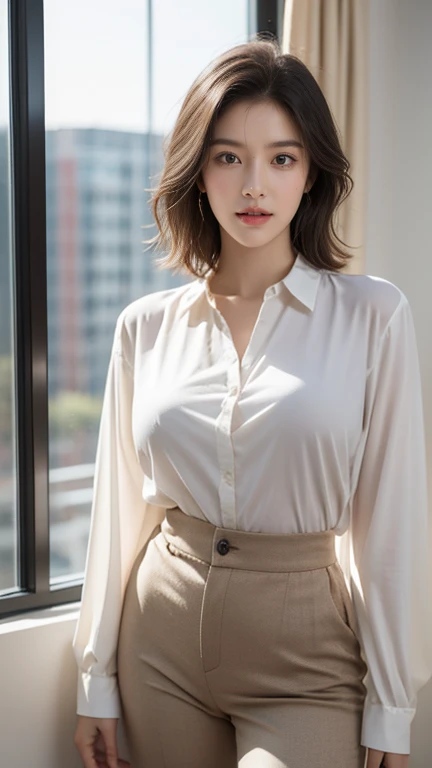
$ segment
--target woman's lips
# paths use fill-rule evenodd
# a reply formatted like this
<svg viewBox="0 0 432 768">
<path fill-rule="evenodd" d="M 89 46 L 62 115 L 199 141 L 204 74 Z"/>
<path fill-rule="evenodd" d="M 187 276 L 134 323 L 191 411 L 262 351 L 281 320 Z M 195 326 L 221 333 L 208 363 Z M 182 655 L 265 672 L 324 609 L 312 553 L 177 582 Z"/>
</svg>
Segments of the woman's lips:
<svg viewBox="0 0 432 768">
<path fill-rule="evenodd" d="M 261 225 L 270 220 L 272 214 L 264 215 L 266 214 L 249 214 L 237 213 L 236 216 L 245 224 L 254 226 Z"/>
</svg>

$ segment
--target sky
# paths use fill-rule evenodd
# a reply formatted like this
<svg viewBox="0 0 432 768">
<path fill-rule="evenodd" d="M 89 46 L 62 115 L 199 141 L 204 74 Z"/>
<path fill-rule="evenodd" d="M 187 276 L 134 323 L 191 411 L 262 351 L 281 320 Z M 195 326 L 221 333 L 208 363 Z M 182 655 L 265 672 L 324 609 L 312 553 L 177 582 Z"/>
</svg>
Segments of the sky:
<svg viewBox="0 0 432 768">
<path fill-rule="evenodd" d="M 148 91 L 148 0 L 44 0 L 45 68 L 45 113 L 47 129 L 63 127 L 95 127 L 146 132 L 149 128 Z M 185 94 L 194 79 L 213 57 L 230 47 L 248 39 L 248 4 L 246 0 L 152 0 L 153 49 L 152 54 L 152 131 L 163 134 L 171 129 Z M 1 85 L 4 80 L 4 71 L 0 76 L 0 101 L 3 101 Z M 0 19 L 2 15 L 1 6 L 7 4 L 7 0 L 0 0 Z M 4 68 L 4 56 L 0 54 L 0 67 Z M 0 20 L 0 42 L 2 32 Z"/>
</svg>

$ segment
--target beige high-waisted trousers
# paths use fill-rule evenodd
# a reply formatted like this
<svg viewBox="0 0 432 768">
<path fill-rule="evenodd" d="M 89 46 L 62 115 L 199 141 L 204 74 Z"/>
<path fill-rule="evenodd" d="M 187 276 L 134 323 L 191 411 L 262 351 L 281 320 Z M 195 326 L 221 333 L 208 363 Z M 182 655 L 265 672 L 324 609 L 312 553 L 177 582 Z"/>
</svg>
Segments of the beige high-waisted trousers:
<svg viewBox="0 0 432 768">
<path fill-rule="evenodd" d="M 335 532 L 278 535 L 221 528 L 185 514 L 178 507 L 166 511 L 166 517 L 137 556 L 127 585 L 118 641 L 118 678 L 123 710 L 123 722 L 133 768 L 351 768 L 363 768 L 367 751 L 360 744 L 362 710 L 366 691 L 362 681 L 368 668 L 361 656 L 354 610 L 341 568 L 335 558 Z"/>
</svg>

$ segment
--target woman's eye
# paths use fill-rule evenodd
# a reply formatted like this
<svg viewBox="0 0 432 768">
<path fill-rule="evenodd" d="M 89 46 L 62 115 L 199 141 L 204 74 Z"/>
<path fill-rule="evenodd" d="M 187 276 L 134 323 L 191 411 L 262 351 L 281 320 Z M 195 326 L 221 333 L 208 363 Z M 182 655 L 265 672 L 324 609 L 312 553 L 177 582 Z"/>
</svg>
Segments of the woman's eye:
<svg viewBox="0 0 432 768">
<path fill-rule="evenodd" d="M 238 159 L 236 155 L 232 153 L 223 153 L 215 158 L 223 164 L 230 165 L 234 165 Z M 276 165 L 283 166 L 288 166 L 292 165 L 296 160 L 290 156 L 286 154 L 281 154 L 275 157 Z"/>
<path fill-rule="evenodd" d="M 274 159 L 277 161 L 281 160 L 282 158 L 282 162 L 278 162 L 275 164 L 283 166 L 286 165 L 286 166 L 290 165 L 294 162 L 294 158 L 286 154 L 280 154 Z M 285 159 L 290 162 L 283 162 Z"/>
<path fill-rule="evenodd" d="M 235 155 L 231 153 L 224 153 L 220 155 L 219 155 L 217 159 L 222 161 L 222 158 L 226 158 L 227 160 L 228 161 L 224 164 L 236 164 L 232 161 L 234 161 L 237 159 Z"/>
</svg>

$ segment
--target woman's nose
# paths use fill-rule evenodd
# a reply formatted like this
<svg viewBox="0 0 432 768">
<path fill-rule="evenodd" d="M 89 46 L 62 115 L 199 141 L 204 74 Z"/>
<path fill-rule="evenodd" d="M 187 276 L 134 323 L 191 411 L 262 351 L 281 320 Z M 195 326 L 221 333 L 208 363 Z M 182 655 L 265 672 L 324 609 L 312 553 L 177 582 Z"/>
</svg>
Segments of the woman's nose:
<svg viewBox="0 0 432 768">
<path fill-rule="evenodd" d="M 255 198 L 265 195 L 265 183 L 263 170 L 256 166 L 245 175 L 244 183 L 242 192 L 244 196 Z"/>
</svg>

